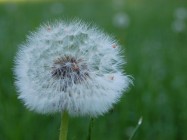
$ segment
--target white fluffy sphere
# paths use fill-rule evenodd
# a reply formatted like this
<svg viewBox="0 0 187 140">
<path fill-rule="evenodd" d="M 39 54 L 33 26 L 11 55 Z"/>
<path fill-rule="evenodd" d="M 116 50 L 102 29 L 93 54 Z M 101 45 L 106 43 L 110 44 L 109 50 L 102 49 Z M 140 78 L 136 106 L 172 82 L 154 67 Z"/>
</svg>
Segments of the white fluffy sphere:
<svg viewBox="0 0 187 140">
<path fill-rule="evenodd" d="M 22 45 L 20 47 L 16 57 L 15 64 L 16 87 L 17 87 L 19 93 L 19 97 L 24 103 L 27 108 L 36 112 L 46 114 L 67 111 L 71 116 L 86 115 L 95 117 L 104 113 L 111 109 L 114 103 L 118 101 L 124 91 L 128 88 L 130 81 L 129 77 L 125 75 L 122 69 L 124 62 L 123 58 L 120 53 L 120 47 L 114 39 L 103 33 L 96 28 L 89 27 L 86 24 L 79 21 L 74 21 L 71 23 L 61 21 L 51 24 L 43 25 L 34 32 L 29 35 L 26 42 Z"/>
</svg>

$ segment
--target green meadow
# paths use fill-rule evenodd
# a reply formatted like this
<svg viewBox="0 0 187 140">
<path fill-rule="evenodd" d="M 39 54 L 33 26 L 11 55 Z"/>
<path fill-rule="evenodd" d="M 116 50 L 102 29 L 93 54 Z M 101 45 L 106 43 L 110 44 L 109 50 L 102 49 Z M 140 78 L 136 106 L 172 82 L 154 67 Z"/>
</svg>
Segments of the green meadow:
<svg viewBox="0 0 187 140">
<path fill-rule="evenodd" d="M 124 67 L 124 71 L 133 77 L 134 85 L 131 85 L 127 93 L 125 93 L 118 104 L 115 105 L 113 110 L 103 116 L 97 118 L 94 122 L 92 136 L 92 140 L 128 140 L 141 117 L 143 118 L 143 122 L 136 132 L 132 140 L 187 140 L 187 12 L 185 16 L 185 8 L 187 10 L 187 0 L 68 0 L 63 1 L 33 2 L 0 3 L 0 140 L 58 140 L 60 121 L 60 114 L 48 115 L 41 115 L 26 109 L 21 101 L 17 99 L 17 94 L 14 84 L 14 77 L 13 72 L 14 62 L 14 58 L 19 45 L 25 41 L 26 35 L 33 31 L 44 22 L 58 20 L 65 20 L 77 18 L 81 19 L 86 22 L 96 25 L 105 32 L 116 38 L 123 47 L 124 53 L 127 63 Z M 90 117 L 77 117 L 69 119 L 69 125 L 68 140 L 86 140 L 87 138 Z"/>
</svg>

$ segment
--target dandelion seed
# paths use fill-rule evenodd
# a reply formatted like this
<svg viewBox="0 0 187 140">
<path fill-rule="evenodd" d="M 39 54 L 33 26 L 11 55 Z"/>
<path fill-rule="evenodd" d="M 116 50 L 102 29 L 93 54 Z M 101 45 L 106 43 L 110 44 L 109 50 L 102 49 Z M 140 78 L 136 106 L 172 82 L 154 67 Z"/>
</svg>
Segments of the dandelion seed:
<svg viewBox="0 0 187 140">
<path fill-rule="evenodd" d="M 113 49 L 114 48 L 118 47 L 116 45 L 112 45 Z"/>
<path fill-rule="evenodd" d="M 47 28 L 48 31 L 51 31 L 51 27 L 49 25 Z"/>
<path fill-rule="evenodd" d="M 46 114 L 60 112 L 66 112 L 72 116 L 87 115 L 93 117 L 104 114 L 109 111 L 120 98 L 125 90 L 126 91 L 131 81 L 129 76 L 125 75 L 121 68 L 124 62 L 120 53 L 120 47 L 114 39 L 94 28 L 90 27 L 79 21 L 73 21 L 72 23 L 62 22 L 57 22 L 53 24 L 44 25 L 39 28 L 33 33 L 29 35 L 26 42 L 22 45 L 20 47 L 15 60 L 15 67 L 16 85 L 19 93 L 19 97 L 24 103 L 27 108 L 36 112 Z M 108 78 L 109 74 L 113 76 L 109 80 Z"/>
<path fill-rule="evenodd" d="M 111 76 L 110 79 L 113 80 L 114 80 L 114 76 Z"/>
</svg>

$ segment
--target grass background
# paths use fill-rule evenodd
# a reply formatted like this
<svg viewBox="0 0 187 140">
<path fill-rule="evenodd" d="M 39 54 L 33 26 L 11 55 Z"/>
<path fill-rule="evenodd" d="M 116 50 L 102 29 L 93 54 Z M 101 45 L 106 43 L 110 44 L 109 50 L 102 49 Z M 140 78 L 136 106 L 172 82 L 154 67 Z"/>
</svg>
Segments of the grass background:
<svg viewBox="0 0 187 140">
<path fill-rule="evenodd" d="M 85 21 L 91 22 L 96 24 L 106 32 L 115 36 L 119 43 L 124 45 L 126 58 L 128 63 L 125 68 L 126 72 L 134 77 L 134 86 L 124 95 L 119 103 L 115 106 L 114 111 L 96 119 L 93 130 L 93 140 L 128 140 L 130 134 L 141 116 L 143 117 L 143 123 L 132 140 L 187 140 L 187 43 L 187 29 L 179 33 L 172 30 L 171 25 L 175 19 L 174 14 L 177 8 L 182 7 L 187 7 L 187 0 L 101 0 L 71 0 L 69 1 L 43 2 L 33 3 L 35 2 L 19 3 L 1 3 L 0 6 L 0 140 L 57 140 L 59 132 L 60 118 L 60 114 L 45 116 L 28 111 L 17 98 L 17 94 L 13 84 L 14 80 L 12 72 L 13 64 L 13 59 L 17 50 L 18 45 L 26 39 L 26 35 L 37 27 L 43 22 L 50 21 L 57 19 L 64 19 L 79 18 Z M 82 118 L 71 118 L 70 121 L 68 140 L 86 140 L 89 117 Z M 128 14 L 130 21 L 128 28 L 121 28 L 113 25 L 113 21 L 115 14 L 124 12 Z M 187 28 L 187 19 L 185 23 Z"/>
</svg>

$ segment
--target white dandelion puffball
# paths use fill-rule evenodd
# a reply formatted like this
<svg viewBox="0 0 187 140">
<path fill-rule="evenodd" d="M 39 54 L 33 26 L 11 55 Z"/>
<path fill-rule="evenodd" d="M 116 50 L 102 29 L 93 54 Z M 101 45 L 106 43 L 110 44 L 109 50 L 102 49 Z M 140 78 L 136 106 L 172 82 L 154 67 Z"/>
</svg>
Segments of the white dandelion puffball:
<svg viewBox="0 0 187 140">
<path fill-rule="evenodd" d="M 129 76 L 125 75 L 122 69 L 124 62 L 123 58 L 121 55 L 120 48 L 116 41 L 96 28 L 90 27 L 80 21 L 66 22 L 61 21 L 51 24 L 43 25 L 34 32 L 29 35 L 26 42 L 20 46 L 20 49 L 17 54 L 15 61 L 15 68 L 14 70 L 16 78 L 16 82 L 15 83 L 19 93 L 19 97 L 24 103 L 27 108 L 36 112 L 46 114 L 67 111 L 72 116 L 81 116 L 85 115 L 93 117 L 106 113 L 119 99 L 122 95 L 123 91 L 127 90 L 130 82 Z"/>
</svg>

